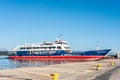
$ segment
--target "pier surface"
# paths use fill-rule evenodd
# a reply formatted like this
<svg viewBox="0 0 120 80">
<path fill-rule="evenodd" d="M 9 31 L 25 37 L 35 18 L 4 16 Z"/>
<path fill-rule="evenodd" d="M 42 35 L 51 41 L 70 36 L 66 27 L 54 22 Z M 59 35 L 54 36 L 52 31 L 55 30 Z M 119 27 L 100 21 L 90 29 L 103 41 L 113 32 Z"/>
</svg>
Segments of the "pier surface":
<svg viewBox="0 0 120 80">
<path fill-rule="evenodd" d="M 71 63 L 61 64 L 51 65 L 43 67 L 27 67 L 14 69 L 4 70 L 0 70 L 0 80 L 51 80 L 49 76 L 49 75 L 53 73 L 57 73 L 61 75 L 60 76 L 59 80 L 118 80 L 120 78 L 119 73 L 120 75 L 120 59 L 102 59 L 104 60 L 97 61 L 81 62 Z M 97 65 L 100 64 L 101 64 L 101 67 L 98 71 L 97 69 Z M 115 62 L 115 65 L 113 66 L 112 67 L 111 62 Z"/>
</svg>

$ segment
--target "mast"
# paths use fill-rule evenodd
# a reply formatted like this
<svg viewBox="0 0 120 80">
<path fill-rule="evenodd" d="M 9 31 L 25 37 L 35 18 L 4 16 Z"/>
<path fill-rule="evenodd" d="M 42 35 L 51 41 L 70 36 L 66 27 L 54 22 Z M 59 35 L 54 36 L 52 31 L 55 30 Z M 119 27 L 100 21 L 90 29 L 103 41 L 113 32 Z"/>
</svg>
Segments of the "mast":
<svg viewBox="0 0 120 80">
<path fill-rule="evenodd" d="M 99 41 L 96 41 L 97 45 L 96 50 L 100 50 Z"/>
<path fill-rule="evenodd" d="M 60 40 L 62 40 L 62 34 L 58 35 L 60 36 Z"/>
<path fill-rule="evenodd" d="M 58 35 L 60 36 L 61 45 L 62 47 L 62 37 L 61 39 L 62 35 L 63 34 Z"/>
</svg>

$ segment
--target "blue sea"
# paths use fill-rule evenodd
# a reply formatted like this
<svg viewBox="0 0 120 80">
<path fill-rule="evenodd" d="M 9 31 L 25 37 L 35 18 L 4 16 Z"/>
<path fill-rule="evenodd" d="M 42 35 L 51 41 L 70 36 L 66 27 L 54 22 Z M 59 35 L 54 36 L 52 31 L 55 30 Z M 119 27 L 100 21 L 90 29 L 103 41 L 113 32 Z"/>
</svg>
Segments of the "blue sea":
<svg viewBox="0 0 120 80">
<path fill-rule="evenodd" d="M 50 65 L 57 64 L 71 63 L 76 62 L 81 62 L 78 60 L 34 60 L 36 59 L 32 60 L 26 59 L 25 60 L 19 59 L 20 60 L 15 60 L 7 58 L 7 56 L 0 56 L 0 70 L 11 69 L 15 68 L 28 67 L 37 67 Z"/>
</svg>

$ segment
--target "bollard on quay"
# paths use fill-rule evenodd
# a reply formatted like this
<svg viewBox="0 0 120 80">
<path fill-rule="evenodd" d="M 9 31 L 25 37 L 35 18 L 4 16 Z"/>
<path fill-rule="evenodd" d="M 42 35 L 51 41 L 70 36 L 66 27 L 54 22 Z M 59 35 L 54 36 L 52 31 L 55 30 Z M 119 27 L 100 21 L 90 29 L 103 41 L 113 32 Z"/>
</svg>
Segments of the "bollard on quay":
<svg viewBox="0 0 120 80">
<path fill-rule="evenodd" d="M 103 65 L 99 64 L 97 66 L 97 70 L 100 70 L 102 66 Z"/>
<path fill-rule="evenodd" d="M 115 66 L 115 62 L 111 62 L 111 66 L 114 67 Z"/>
<path fill-rule="evenodd" d="M 61 76 L 57 73 L 54 73 L 50 75 L 52 79 L 53 80 L 59 80 L 59 76 Z"/>
</svg>

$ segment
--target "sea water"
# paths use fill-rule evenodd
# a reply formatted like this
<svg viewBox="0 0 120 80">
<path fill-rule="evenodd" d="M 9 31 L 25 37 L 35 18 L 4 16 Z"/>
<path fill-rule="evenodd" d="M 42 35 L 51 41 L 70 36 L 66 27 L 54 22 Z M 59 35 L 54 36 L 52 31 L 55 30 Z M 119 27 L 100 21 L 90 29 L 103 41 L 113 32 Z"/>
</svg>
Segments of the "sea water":
<svg viewBox="0 0 120 80">
<path fill-rule="evenodd" d="M 15 68 L 28 67 L 37 67 L 50 65 L 57 64 L 71 63 L 74 62 L 79 62 L 79 60 L 48 60 L 34 59 L 23 59 L 25 60 L 21 59 L 16 60 L 7 58 L 7 56 L 0 56 L 0 70 L 11 69 Z"/>
</svg>

